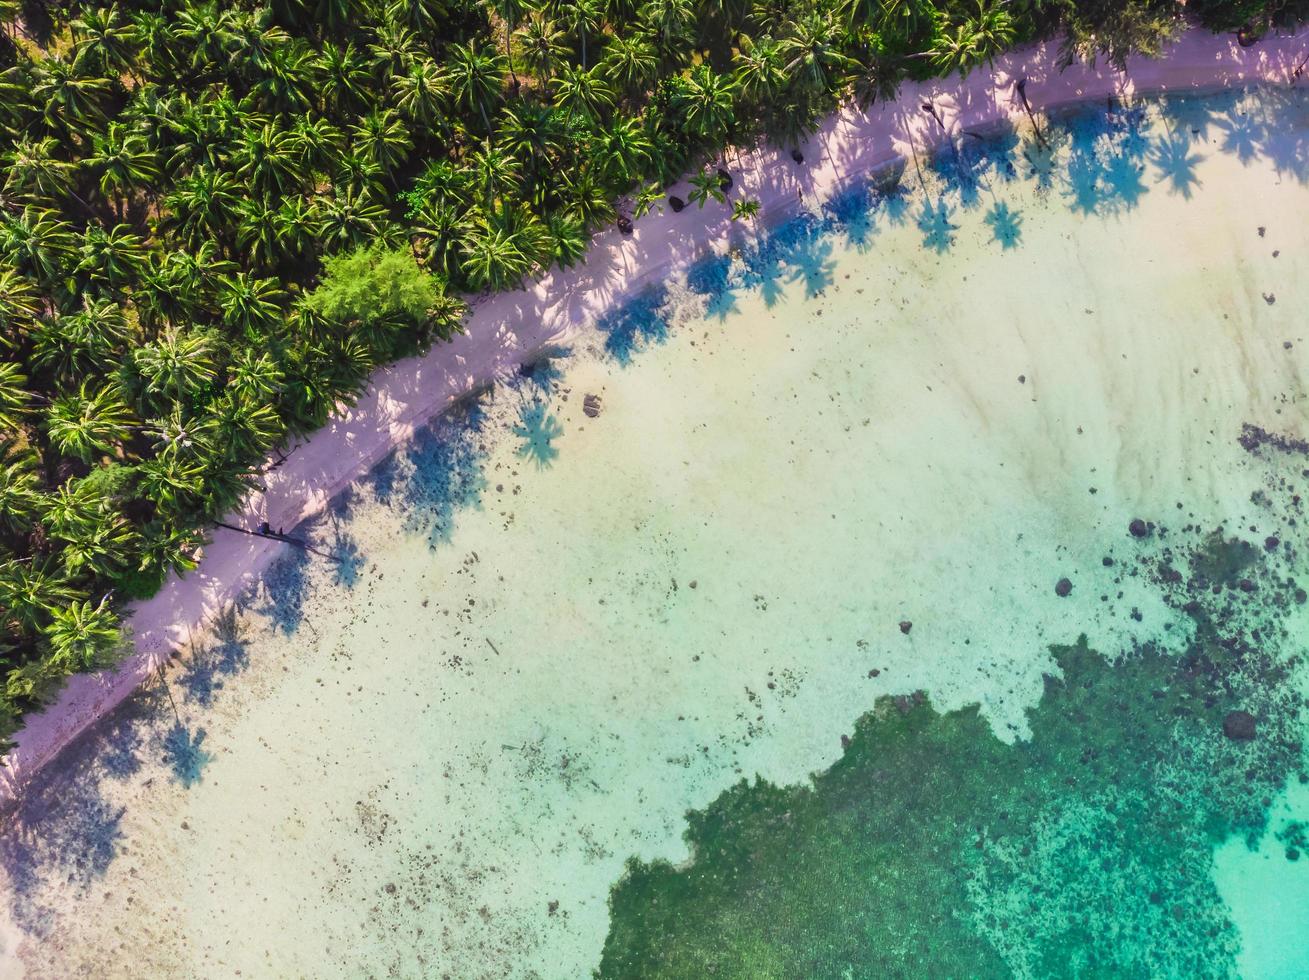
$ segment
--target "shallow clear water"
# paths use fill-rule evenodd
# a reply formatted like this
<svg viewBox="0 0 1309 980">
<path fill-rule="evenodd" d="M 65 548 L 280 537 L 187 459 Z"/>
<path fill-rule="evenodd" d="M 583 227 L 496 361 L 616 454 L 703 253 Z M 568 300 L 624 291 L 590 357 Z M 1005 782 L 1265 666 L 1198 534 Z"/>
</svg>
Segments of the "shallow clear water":
<svg viewBox="0 0 1309 980">
<path fill-rule="evenodd" d="M 211 637 L 197 637 L 160 686 L 137 697 L 42 780 L 0 838 L 6 893 L 6 972 L 31 976 L 588 976 L 807 976 L 1063 974 L 1305 976 L 1309 895 L 1306 778 L 1302 503 L 1309 465 L 1304 401 L 1309 273 L 1309 98 L 1264 91 L 1079 111 L 1050 128 L 1051 153 L 1023 134 L 990 134 L 857 188 L 822 210 L 773 229 L 613 312 L 595 330 L 405 446 L 302 534 L 338 557 L 334 563 L 292 552 Z M 1256 717 L 1254 739 L 1228 738 L 1223 724 L 1238 709 Z"/>
</svg>

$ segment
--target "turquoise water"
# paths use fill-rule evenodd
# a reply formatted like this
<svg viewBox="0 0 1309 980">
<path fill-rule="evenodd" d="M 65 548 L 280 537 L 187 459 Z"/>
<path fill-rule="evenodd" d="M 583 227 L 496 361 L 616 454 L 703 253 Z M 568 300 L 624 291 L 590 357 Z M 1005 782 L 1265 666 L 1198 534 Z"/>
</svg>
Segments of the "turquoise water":
<svg viewBox="0 0 1309 980">
<path fill-rule="evenodd" d="M 302 533 L 337 561 L 293 553 L 175 665 L 46 775 L 0 835 L 8 974 L 34 976 L 771 976 L 1305 976 L 1306 842 L 1303 502 L 1309 471 L 1304 395 L 1309 239 L 1309 103 L 1302 94 L 1266 91 L 1085 109 L 1048 124 L 1049 150 L 1026 132 L 984 134 L 757 235 L 615 310 L 591 331 L 403 446 Z"/>
</svg>

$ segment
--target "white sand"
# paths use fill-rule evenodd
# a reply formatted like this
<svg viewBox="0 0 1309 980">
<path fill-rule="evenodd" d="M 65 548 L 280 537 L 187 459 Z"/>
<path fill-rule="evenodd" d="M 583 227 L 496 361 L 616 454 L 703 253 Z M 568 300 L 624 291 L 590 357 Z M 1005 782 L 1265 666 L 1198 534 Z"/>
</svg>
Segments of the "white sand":
<svg viewBox="0 0 1309 980">
<path fill-rule="evenodd" d="M 261 521 L 286 530 L 324 509 L 332 498 L 439 411 L 569 337 L 623 297 L 728 241 L 733 226 L 722 207 L 691 208 L 676 216 L 670 210 L 641 218 L 630 238 L 611 230 L 596 237 L 585 265 L 571 271 L 553 272 L 528 288 L 476 302 L 463 335 L 420 358 L 410 359 L 379 371 L 358 403 L 322 428 L 266 479 L 268 492 L 256 494 L 227 522 L 252 529 Z M 977 71 L 967 79 L 903 85 L 898 101 L 862 112 L 852 107 L 836 115 L 802 148 L 807 162 L 798 167 L 787 153 L 767 150 L 745 155 L 733 173 L 742 194 L 760 200 L 766 219 L 793 211 L 800 195 L 812 203 L 828 196 L 852 178 L 909 156 L 911 147 L 930 148 L 943 138 L 941 128 L 920 106 L 930 100 L 950 133 L 1024 117 L 1013 83 L 1026 76 L 1028 100 L 1037 111 L 1075 102 L 1150 93 L 1201 91 L 1257 82 L 1292 84 L 1292 70 L 1309 52 L 1309 34 L 1268 38 L 1246 50 L 1233 37 L 1191 31 L 1158 60 L 1133 59 L 1124 75 L 1107 67 L 1056 69 L 1056 48 L 1042 45 L 1000 59 L 991 71 Z M 0 807 L 15 799 L 31 776 L 89 726 L 128 696 L 196 630 L 261 574 L 282 545 L 218 529 L 198 568 L 183 579 L 172 577 L 155 597 L 131 610 L 136 651 L 115 669 L 73 678 L 52 706 L 28 719 L 0 773 Z"/>
</svg>

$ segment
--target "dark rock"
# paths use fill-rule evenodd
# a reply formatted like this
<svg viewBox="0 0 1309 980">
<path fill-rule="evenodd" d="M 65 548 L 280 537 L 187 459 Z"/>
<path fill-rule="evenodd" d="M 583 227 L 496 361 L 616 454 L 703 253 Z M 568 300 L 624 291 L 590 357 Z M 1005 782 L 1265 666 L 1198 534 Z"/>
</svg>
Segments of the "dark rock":
<svg viewBox="0 0 1309 980">
<path fill-rule="evenodd" d="M 848 735 L 842 734 L 840 738 L 841 745 L 843 750 L 848 749 L 850 745 L 850 739 Z"/>
<path fill-rule="evenodd" d="M 1057 596 L 1062 598 L 1070 595 L 1073 587 L 1071 581 L 1065 577 L 1059 580 L 1055 587 L 1055 592 Z"/>
<path fill-rule="evenodd" d="M 1019 375 L 1017 379 L 1020 384 L 1025 384 L 1026 380 L 1026 375 Z"/>
<path fill-rule="evenodd" d="M 909 634 L 912 627 L 912 622 L 907 620 L 899 622 L 899 629 L 902 634 Z"/>
<path fill-rule="evenodd" d="M 1143 538 L 1147 536 L 1149 532 L 1148 526 L 1143 519 L 1137 518 L 1131 521 L 1129 525 L 1129 531 L 1132 536 L 1138 538 Z"/>
<path fill-rule="evenodd" d="M 685 206 L 685 202 L 679 197 L 670 195 L 668 199 L 670 206 L 675 213 L 681 212 Z"/>
<path fill-rule="evenodd" d="M 385 892 L 388 894 L 395 894 L 397 890 L 397 887 L 395 883 L 387 883 L 384 888 Z"/>
<path fill-rule="evenodd" d="M 798 148 L 791 150 L 791 156 L 795 163 L 799 164 L 803 164 L 804 160 L 804 156 Z"/>
<path fill-rule="evenodd" d="M 548 914 L 554 916 L 557 912 L 560 904 L 558 900 L 552 900 L 548 902 Z"/>
<path fill-rule="evenodd" d="M 598 417 L 601 411 L 601 402 L 599 396 L 593 394 L 589 394 L 584 397 L 583 406 L 583 411 L 586 416 L 590 418 L 594 418 Z"/>
<path fill-rule="evenodd" d="M 1265 550 L 1271 552 L 1276 550 L 1280 544 L 1280 540 L 1275 536 L 1268 536 L 1264 541 Z"/>
<path fill-rule="evenodd" d="M 1300 605 L 1304 605 L 1309 598 L 1309 596 L 1303 588 L 1296 588 L 1294 595 L 1295 602 Z"/>
<path fill-rule="evenodd" d="M 698 588 L 698 580 L 691 580 L 689 583 L 689 588 L 693 589 L 693 590 Z"/>
<path fill-rule="evenodd" d="M 1248 741 L 1255 739 L 1257 726 L 1255 716 L 1243 710 L 1235 710 L 1228 713 L 1223 720 L 1223 730 L 1226 737 L 1235 740 Z"/>
<path fill-rule="evenodd" d="M 1300 856 L 1300 852 L 1297 848 L 1292 846 L 1293 847 L 1287 847 L 1285 853 L 1286 859 L 1290 861 L 1298 861 Z"/>
<path fill-rule="evenodd" d="M 1275 294 L 1271 293 L 1263 293 L 1262 296 L 1265 301 L 1268 305 L 1273 305 L 1276 301 Z"/>
<path fill-rule="evenodd" d="M 1112 557 L 1106 556 L 1102 559 L 1102 567 L 1111 567 L 1114 565 L 1114 561 Z"/>
<path fill-rule="evenodd" d="M 1238 583 L 1240 590 L 1246 593 L 1253 593 L 1256 589 L 1255 583 L 1251 580 L 1247 578 L 1241 578 Z"/>
</svg>

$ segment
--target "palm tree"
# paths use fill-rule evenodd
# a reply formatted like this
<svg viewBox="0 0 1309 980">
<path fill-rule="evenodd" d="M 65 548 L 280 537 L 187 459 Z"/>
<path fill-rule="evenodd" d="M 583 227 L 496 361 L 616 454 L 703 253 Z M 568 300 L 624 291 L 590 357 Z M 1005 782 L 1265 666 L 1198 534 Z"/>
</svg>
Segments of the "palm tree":
<svg viewBox="0 0 1309 980">
<path fill-rule="evenodd" d="M 136 421 L 117 384 L 111 383 L 94 387 L 90 381 L 84 381 L 76 392 L 63 394 L 53 401 L 46 415 L 45 426 L 51 445 L 62 454 L 89 462 L 97 457 L 111 454 L 117 445 L 128 437 Z"/>
<path fill-rule="evenodd" d="M 341 47 L 331 42 L 325 42 L 319 52 L 316 67 L 319 90 L 323 98 L 324 105 L 343 113 L 366 103 L 369 99 L 369 75 L 366 64 L 351 41 Z"/>
<path fill-rule="evenodd" d="M 80 68 L 85 67 L 96 73 L 109 76 L 127 73 L 139 84 L 141 80 L 136 73 L 138 32 L 119 8 L 116 1 L 108 6 L 84 10 L 69 24 L 77 43 L 75 65 Z"/>
<path fill-rule="evenodd" d="M 134 187 L 151 185 L 159 176 L 157 153 L 149 149 L 143 136 L 128 129 L 125 124 L 116 121 L 109 124 L 104 134 L 94 137 L 92 151 L 86 158 L 86 164 L 98 174 L 98 185 L 104 197 L 118 200 L 117 211 L 120 218 L 124 215 L 124 198 Z"/>
<path fill-rule="evenodd" d="M 14 145 L 0 157 L 5 175 L 4 192 L 25 199 L 39 206 L 57 202 L 66 195 L 74 197 L 90 213 L 91 207 L 72 190 L 71 166 L 59 157 L 59 142 L 53 137 L 34 139 L 24 137 L 15 141 Z"/>
<path fill-rule="evenodd" d="M 406 73 L 414 61 L 422 56 L 422 49 L 414 32 L 402 24 L 384 22 L 374 28 L 376 40 L 367 46 L 372 59 L 373 74 L 384 83 L 388 83 L 395 77 Z"/>
<path fill-rule="evenodd" d="M 207 165 L 202 165 L 193 172 L 180 180 L 173 191 L 165 199 L 167 221 L 178 232 L 189 247 L 197 248 L 226 234 L 237 219 L 242 192 L 233 175 Z"/>
<path fill-rule="evenodd" d="M 710 198 L 720 203 L 726 203 L 726 197 L 723 191 L 721 177 L 713 170 L 707 169 L 699 172 L 690 178 L 691 189 L 688 193 L 688 199 L 696 203 L 702 209 Z"/>
<path fill-rule="evenodd" d="M 108 654 L 121 642 L 117 616 L 109 606 L 107 596 L 94 606 L 88 600 L 72 601 L 65 606 L 53 609 L 50 622 L 43 631 L 49 645 L 51 666 L 63 674 L 89 669 L 103 662 Z"/>
<path fill-rule="evenodd" d="M 29 531 L 39 515 L 45 498 L 41 491 L 41 480 L 38 472 L 39 460 L 35 451 L 17 436 L 5 434 L 5 427 L 0 424 L 0 526 L 13 535 Z"/>
<path fill-rule="evenodd" d="M 587 39 L 599 34 L 603 28 L 605 7 L 604 0 L 560 0 L 555 5 L 557 17 L 571 32 L 578 36 L 580 41 L 580 61 L 582 70 L 587 69 Z"/>
<path fill-rule="evenodd" d="M 39 295 L 33 284 L 9 266 L 0 266 L 0 323 L 5 324 L 6 329 L 0 332 L 0 344 L 12 347 L 16 346 L 20 334 L 28 328 L 40 309 Z"/>
<path fill-rule="evenodd" d="M 332 252 L 346 250 L 361 241 L 389 237 L 391 233 L 386 210 L 374 202 L 369 190 L 349 187 L 328 199 L 314 198 L 314 204 L 320 229 L 320 239 L 325 251 Z"/>
<path fill-rule="evenodd" d="M 19 213 L 0 216 L 0 257 L 32 276 L 43 285 L 52 288 L 66 276 L 76 245 L 73 229 L 56 211 L 26 205 Z"/>
<path fill-rule="evenodd" d="M 106 373 L 117 367 L 120 361 L 120 352 L 126 348 L 130 333 L 121 305 L 110 301 L 94 299 L 84 293 L 82 309 L 70 313 L 61 313 L 53 318 L 40 321 L 33 331 L 31 359 L 33 364 L 60 379 L 72 380 L 86 377 L 96 372 Z"/>
<path fill-rule="evenodd" d="M 571 117 L 576 113 L 594 120 L 599 120 L 614 106 L 615 96 L 600 69 L 587 70 L 583 68 L 564 65 L 553 80 L 555 103 Z"/>
<path fill-rule="evenodd" d="M 397 110 L 412 122 L 429 127 L 441 120 L 443 104 L 448 95 L 448 78 L 438 65 L 431 58 L 421 57 L 416 59 L 405 74 L 397 75 L 392 81 L 392 94 Z"/>
<path fill-rule="evenodd" d="M 675 107 L 682 113 L 686 130 L 713 146 L 719 145 L 726 137 L 735 121 L 735 105 L 732 82 L 727 76 L 718 74 L 706 65 L 701 65 L 691 72 L 677 91 L 674 101 Z"/>
<path fill-rule="evenodd" d="M 84 74 L 83 69 L 76 64 L 49 57 L 34 64 L 31 88 L 31 96 L 36 105 L 43 107 L 43 120 L 51 133 L 62 135 L 74 144 L 84 143 L 86 134 L 103 120 L 111 84 L 105 79 Z"/>
<path fill-rule="evenodd" d="M 535 74 L 540 85 L 544 87 L 558 66 L 566 60 L 568 53 L 565 34 L 552 19 L 548 18 L 542 11 L 538 10 L 531 13 L 517 33 L 522 58 L 529 70 Z"/>
<path fill-rule="evenodd" d="M 237 173 L 265 193 L 283 193 L 299 189 L 305 179 L 296 139 L 293 134 L 271 122 L 267 122 L 262 125 L 245 130 L 240 137 L 232 159 L 237 164 Z"/>
<path fill-rule="evenodd" d="M 61 570 L 57 569 L 47 560 L 11 560 L 0 562 L 0 609 L 5 617 L 11 619 L 25 632 L 34 633 L 51 619 L 55 610 L 76 598 L 77 593 Z"/>
<path fill-rule="evenodd" d="M 488 135 L 492 130 L 487 110 L 499 100 L 502 91 L 505 60 L 498 53 L 475 44 L 456 44 L 450 49 L 449 56 L 451 86 L 456 99 L 465 106 L 480 113 Z"/>
<path fill-rule="evenodd" d="M 854 65 L 854 61 L 841 50 L 839 29 L 830 15 L 816 10 L 800 18 L 795 25 L 793 34 L 780 42 L 781 55 L 786 60 L 785 71 L 817 92 L 829 92 L 836 88 L 836 83 L 840 76 Z"/>
<path fill-rule="evenodd" d="M 406 127 L 396 111 L 391 109 L 381 110 L 376 109 L 366 115 L 352 131 L 355 147 L 370 156 L 384 173 L 390 173 L 403 163 L 413 146 L 413 142 Z"/>
<path fill-rule="evenodd" d="M 751 43 L 744 43 L 734 57 L 737 84 L 742 94 L 756 102 L 767 103 L 786 85 L 787 75 L 781 49 L 777 41 L 768 36 Z"/>
<path fill-rule="evenodd" d="M 214 404 L 215 442 L 221 449 L 222 454 L 230 463 L 240 464 L 266 453 L 283 433 L 282 422 L 271 405 L 264 401 L 259 401 L 247 394 L 232 390 L 224 393 Z"/>
<path fill-rule="evenodd" d="M 1013 20 L 1004 5 L 993 0 L 976 0 L 976 11 L 967 20 L 955 26 L 953 33 L 948 30 L 942 32 L 935 41 L 932 60 L 935 67 L 945 74 L 957 70 L 963 77 L 976 65 L 984 62 L 991 63 L 994 57 L 1013 43 L 1015 32 Z"/>
<path fill-rule="evenodd" d="M 695 10 L 692 0 L 647 0 L 640 8 L 638 14 L 640 20 L 652 30 L 657 45 L 665 58 L 669 59 L 684 46 L 694 32 Z"/>
<path fill-rule="evenodd" d="M 607 78 L 627 92 L 637 92 L 646 90 L 658 75 L 659 55 L 651 36 L 647 31 L 639 31 L 618 34 L 607 46 L 600 65 Z"/>
<path fill-rule="evenodd" d="M 629 186 L 648 166 L 653 149 L 645 130 L 640 121 L 634 118 L 620 116 L 600 133 L 592 145 L 591 152 L 607 183 L 616 189 L 622 190 Z"/>
<path fill-rule="evenodd" d="M 471 154 L 468 160 L 468 165 L 482 191 L 485 209 L 489 213 L 496 212 L 495 201 L 506 196 L 510 190 L 518 184 L 521 168 L 520 162 L 508 150 L 493 147 L 488 143 Z"/>
<path fill-rule="evenodd" d="M 18 430 L 32 399 L 31 393 L 26 388 L 28 378 L 19 364 L 8 362 L 0 362 L 0 432 Z"/>
<path fill-rule="evenodd" d="M 145 243 L 127 225 L 121 223 L 108 230 L 94 223 L 86 228 L 79 251 L 80 258 L 74 270 L 86 286 L 106 285 L 111 289 L 120 289 L 136 279 L 143 267 L 145 260 Z"/>
<path fill-rule="evenodd" d="M 138 348 L 133 352 L 131 361 L 136 374 L 141 378 L 146 394 L 152 396 L 154 405 L 163 405 L 173 402 L 189 402 L 188 394 L 207 387 L 217 374 L 213 339 L 204 332 L 185 332 L 177 328 L 169 328 L 153 341 Z"/>
<path fill-rule="evenodd" d="M 740 198 L 733 202 L 732 221 L 748 220 L 753 221 L 758 217 L 761 209 L 761 204 L 759 200 L 755 199 Z"/>
<path fill-rule="evenodd" d="M 462 271 L 473 288 L 502 290 L 518 284 L 536 264 L 542 245 L 540 230 L 532 226 L 523 213 L 509 211 L 493 217 L 476 210 L 465 224 L 462 246 L 464 253 Z"/>
<path fill-rule="evenodd" d="M 220 280 L 219 299 L 224 323 L 234 329 L 243 331 L 247 337 L 256 337 L 268 332 L 281 321 L 285 294 L 275 279 L 269 278 L 255 278 L 249 272 L 241 271 L 232 276 L 225 276 Z"/>
<path fill-rule="evenodd" d="M 486 0 L 487 6 L 495 12 L 504 25 L 504 44 L 509 72 L 513 78 L 516 90 L 518 81 L 513 69 L 512 32 L 521 19 L 528 5 L 527 0 Z"/>
</svg>

